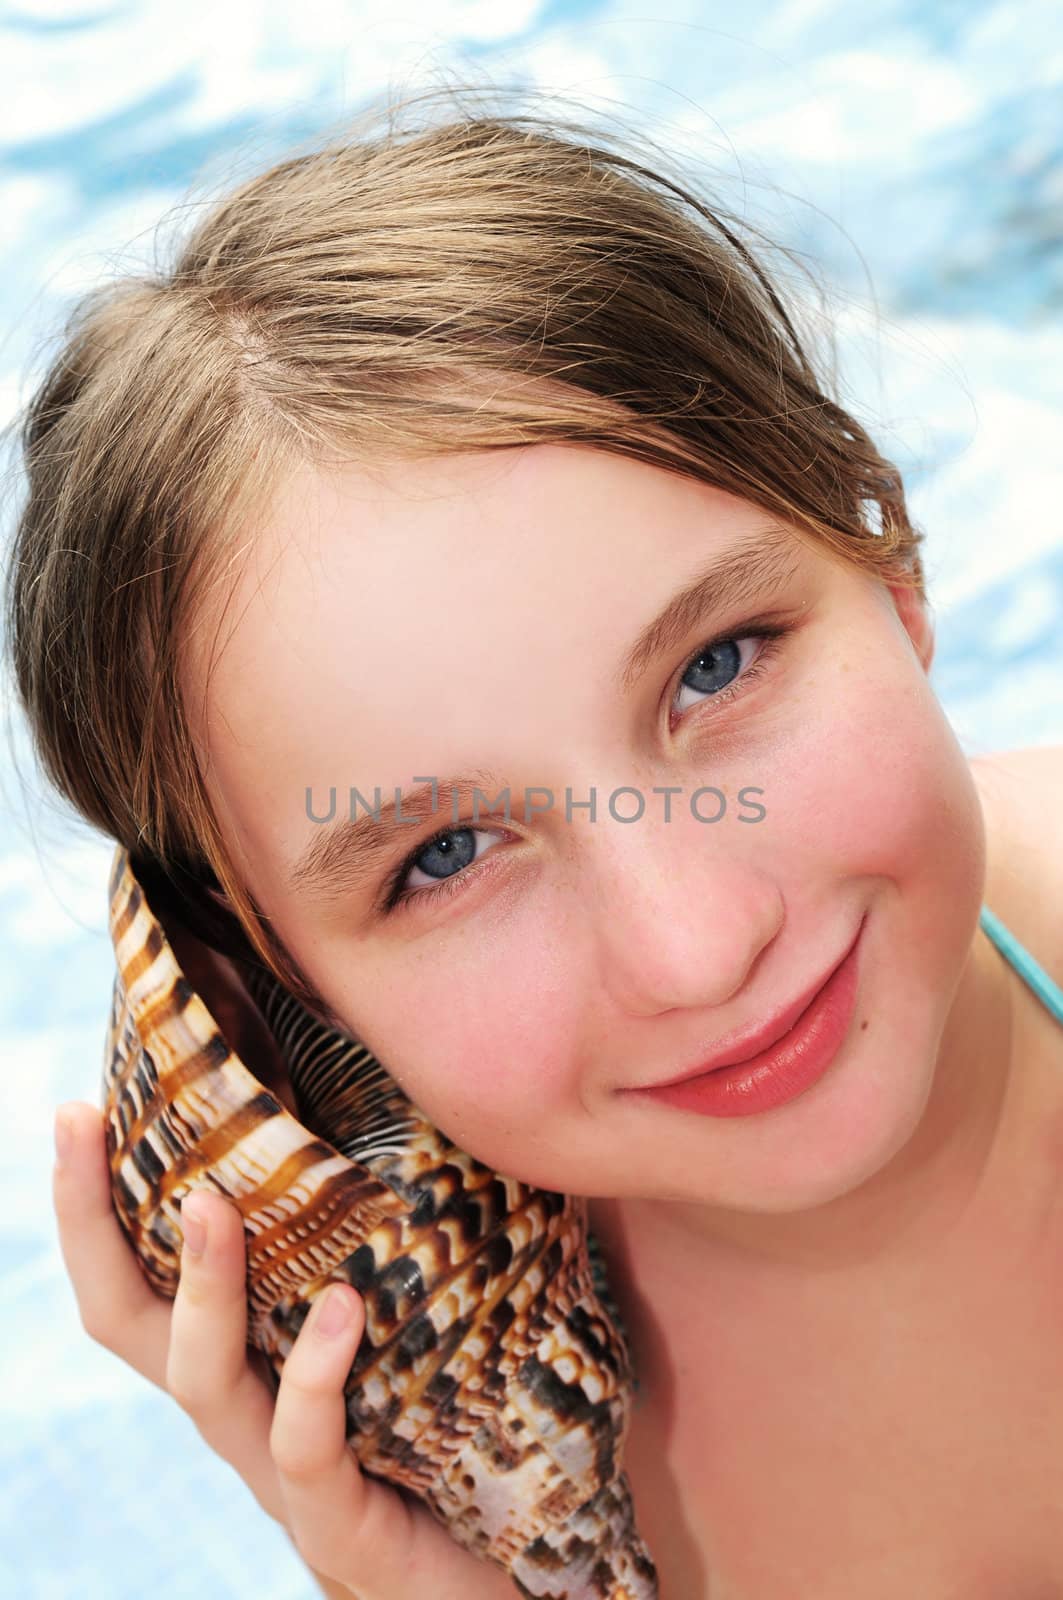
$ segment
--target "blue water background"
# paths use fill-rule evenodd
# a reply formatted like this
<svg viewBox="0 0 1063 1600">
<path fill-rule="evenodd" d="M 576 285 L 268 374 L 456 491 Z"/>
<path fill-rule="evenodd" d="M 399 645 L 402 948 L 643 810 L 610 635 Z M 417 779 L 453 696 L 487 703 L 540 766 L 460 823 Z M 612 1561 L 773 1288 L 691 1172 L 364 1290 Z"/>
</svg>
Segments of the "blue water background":
<svg viewBox="0 0 1063 1600">
<path fill-rule="evenodd" d="M 440 64 L 545 87 L 635 122 L 682 158 L 711 168 L 730 203 L 818 262 L 833 292 L 847 397 L 905 469 L 916 519 L 927 532 L 927 567 L 939 632 L 933 683 L 969 752 L 1063 742 L 1063 19 L 1057 0 L 757 0 L 642 6 L 526 0 L 437 0 L 423 6 L 376 0 L 234 0 L 132 5 L 96 0 L 24 0 L 0 11 L 0 424 L 30 392 L 67 308 L 103 274 L 151 260 L 155 226 L 191 182 L 221 183 L 235 158 L 263 162 L 387 85 L 412 89 Z M 304 1600 L 317 1592 L 287 1540 L 173 1404 L 83 1335 L 55 1240 L 49 1197 L 51 1110 L 63 1098 L 96 1098 L 112 966 L 104 893 L 111 846 L 19 789 L 8 771 L 0 823 L 0 1103 L 4 1132 L 0 1218 L 0 1593 L 28 1600 L 133 1600 L 148 1595 Z M 9 704 L 3 711 L 16 744 L 23 736 Z"/>
</svg>

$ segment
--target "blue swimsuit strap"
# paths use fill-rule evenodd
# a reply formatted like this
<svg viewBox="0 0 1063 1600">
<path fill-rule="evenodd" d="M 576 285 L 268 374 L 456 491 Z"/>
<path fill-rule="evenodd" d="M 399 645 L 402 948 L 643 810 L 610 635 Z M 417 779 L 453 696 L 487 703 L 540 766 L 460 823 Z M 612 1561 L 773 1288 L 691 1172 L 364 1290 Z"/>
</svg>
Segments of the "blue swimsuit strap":
<svg viewBox="0 0 1063 1600">
<path fill-rule="evenodd" d="M 978 918 L 983 929 L 1055 1018 L 1063 1024 L 1063 989 L 1044 970 L 989 907 L 983 904 Z"/>
</svg>

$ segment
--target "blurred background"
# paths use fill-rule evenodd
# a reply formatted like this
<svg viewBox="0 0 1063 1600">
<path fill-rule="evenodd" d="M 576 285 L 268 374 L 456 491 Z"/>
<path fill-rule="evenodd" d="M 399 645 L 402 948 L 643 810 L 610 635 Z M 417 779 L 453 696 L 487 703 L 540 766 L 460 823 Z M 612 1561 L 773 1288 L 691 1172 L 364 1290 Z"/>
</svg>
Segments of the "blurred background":
<svg viewBox="0 0 1063 1600">
<path fill-rule="evenodd" d="M 905 471 L 915 520 L 925 529 L 928 582 L 938 621 L 934 686 L 970 754 L 1063 741 L 1063 16 L 1056 0 L 726 0 L 664 0 L 649 7 L 604 0 L 245 0 L 124 3 L 120 0 L 16 0 L 0 12 L 0 427 L 27 401 L 74 298 L 104 276 L 152 261 L 157 227 L 193 184 L 202 192 L 275 159 L 369 97 L 427 87 L 436 72 L 571 98 L 576 110 L 643 130 L 695 172 L 709 173 L 724 203 L 808 257 L 831 294 L 844 396 Z M 112 847 L 6 771 L 0 799 L 0 1114 L 5 1132 L 0 1233 L 0 1591 L 26 1599 L 127 1600 L 148 1595 L 306 1600 L 319 1593 L 285 1538 L 172 1402 L 83 1335 L 55 1238 L 50 1196 L 52 1111 L 61 1099 L 97 1099 L 113 965 L 105 887 Z M 4 758 L 32 778 L 30 753 L 4 681 Z M 18 462 L 5 455 L 4 542 L 19 501 Z"/>
</svg>

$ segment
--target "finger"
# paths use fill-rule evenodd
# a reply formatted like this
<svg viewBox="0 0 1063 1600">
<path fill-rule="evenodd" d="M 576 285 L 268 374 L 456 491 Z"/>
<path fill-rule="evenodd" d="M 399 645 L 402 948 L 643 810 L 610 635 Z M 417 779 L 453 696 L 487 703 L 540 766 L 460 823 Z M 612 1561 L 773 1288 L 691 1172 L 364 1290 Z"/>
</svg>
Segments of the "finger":
<svg viewBox="0 0 1063 1600">
<path fill-rule="evenodd" d="M 213 1450 L 238 1470 L 269 1514 L 283 1521 L 284 1505 L 268 1448 L 273 1412 L 273 1388 L 251 1364 L 247 1341 L 246 1249 L 242 1217 L 237 1209 L 211 1190 L 192 1190 L 181 1204 L 183 1243 L 179 1286 L 173 1307 L 165 1385 Z"/>
<path fill-rule="evenodd" d="M 335 1284 L 318 1296 L 283 1367 L 269 1444 L 286 1507 L 288 1527 L 304 1559 L 315 1570 L 358 1589 L 397 1593 L 408 1563 L 412 1527 L 409 1509 L 394 1490 L 362 1475 L 346 1441 L 344 1385 L 364 1330 L 364 1303 L 351 1286 Z"/>
<path fill-rule="evenodd" d="M 66 1145 L 53 1170 L 53 1199 L 62 1256 L 75 1293 L 82 1325 L 90 1336 L 160 1387 L 164 1387 L 170 1307 L 148 1284 L 114 1210 L 102 1112 L 86 1102 L 69 1102 L 57 1108 L 57 1129 L 68 1133 Z"/>
</svg>

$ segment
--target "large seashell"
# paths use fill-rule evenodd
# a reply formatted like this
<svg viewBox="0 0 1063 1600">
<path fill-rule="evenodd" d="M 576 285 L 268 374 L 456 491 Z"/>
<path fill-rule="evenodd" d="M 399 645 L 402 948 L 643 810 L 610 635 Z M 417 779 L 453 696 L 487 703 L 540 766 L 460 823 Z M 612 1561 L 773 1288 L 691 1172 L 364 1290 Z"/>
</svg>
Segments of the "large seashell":
<svg viewBox="0 0 1063 1600">
<path fill-rule="evenodd" d="M 178 1282 L 182 1199 L 192 1186 L 211 1185 L 241 1210 L 248 1248 L 249 1337 L 278 1375 L 313 1300 L 332 1280 L 347 1279 L 365 1298 L 367 1328 L 346 1384 L 348 1440 L 364 1470 L 418 1495 L 461 1546 L 508 1571 L 522 1595 L 563 1600 L 657 1600 L 656 1568 L 635 1526 L 630 1487 L 621 1466 L 634 1377 L 625 1340 L 588 1247 L 586 1200 L 535 1188 L 489 1169 L 455 1146 L 411 1103 L 373 1055 L 351 1035 L 323 1024 L 263 968 L 247 978 L 248 989 L 287 1062 L 297 1120 L 235 1054 L 183 970 L 124 848 L 117 848 L 110 878 L 110 927 L 118 961 L 104 1063 L 104 1106 L 114 1201 L 118 1216 L 152 1287 L 172 1298 Z"/>
</svg>

